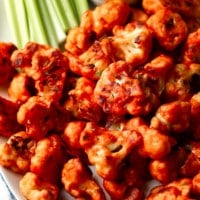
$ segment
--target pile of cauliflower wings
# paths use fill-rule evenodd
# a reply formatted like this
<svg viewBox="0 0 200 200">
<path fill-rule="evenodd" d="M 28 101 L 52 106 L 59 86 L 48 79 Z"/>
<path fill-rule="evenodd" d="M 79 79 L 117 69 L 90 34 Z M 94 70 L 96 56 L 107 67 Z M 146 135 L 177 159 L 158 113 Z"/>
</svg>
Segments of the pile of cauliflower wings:
<svg viewBox="0 0 200 200">
<path fill-rule="evenodd" d="M 144 0 L 131 5 L 122 0 L 108 0 L 92 10 L 86 11 L 82 16 L 80 25 L 71 29 L 68 33 L 63 50 L 29 41 L 21 50 L 11 43 L 0 42 L 0 83 L 2 87 L 7 86 L 7 97 L 0 97 L 0 135 L 8 139 L 0 145 L 0 165 L 22 175 L 19 185 L 22 195 L 28 200 L 58 200 L 60 192 L 64 190 L 77 200 L 106 200 L 108 195 L 111 200 L 163 200 L 167 199 L 186 200 L 200 198 L 200 0 Z M 145 188 L 152 179 L 156 180 L 159 184 L 147 193 Z"/>
</svg>

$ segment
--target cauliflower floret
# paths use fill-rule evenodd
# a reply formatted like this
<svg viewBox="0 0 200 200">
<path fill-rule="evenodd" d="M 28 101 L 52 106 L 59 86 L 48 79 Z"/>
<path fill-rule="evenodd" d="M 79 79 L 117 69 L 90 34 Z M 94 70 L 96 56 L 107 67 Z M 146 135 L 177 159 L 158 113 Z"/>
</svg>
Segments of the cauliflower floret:
<svg viewBox="0 0 200 200">
<path fill-rule="evenodd" d="M 189 154 L 185 160 L 185 161 L 180 170 L 179 169 L 181 176 L 186 177 L 188 177 L 193 178 L 198 172 L 199 174 L 200 164 L 200 143 L 198 140 L 197 142 L 191 141 L 187 141 L 186 146 L 186 147 L 188 150 Z"/>
<path fill-rule="evenodd" d="M 185 101 L 189 101 L 192 96 L 199 91 L 200 81 L 200 64 L 192 64 L 188 66 L 184 64 L 176 64 L 172 71 L 171 71 L 170 75 L 167 80 L 166 83 L 164 94 L 165 101 L 174 101 L 178 100 Z"/>
<path fill-rule="evenodd" d="M 186 200 L 190 199 L 190 193 L 192 189 L 192 180 L 187 178 L 185 178 L 175 181 L 172 182 L 166 185 L 160 186 L 157 187 L 153 189 L 146 199 L 147 200 L 160 200 L 171 199 L 182 200 Z"/>
<path fill-rule="evenodd" d="M 177 149 L 179 150 L 174 150 L 167 156 L 161 159 L 157 160 L 158 159 L 150 161 L 149 166 L 149 170 L 151 174 L 154 179 L 159 181 L 163 184 L 166 184 L 178 178 L 179 174 L 179 171 L 181 167 L 184 163 L 187 156 L 187 155 L 186 151 L 182 148 Z"/>
<path fill-rule="evenodd" d="M 27 172 L 22 178 L 19 183 L 19 187 L 21 192 L 27 200 L 57 200 L 58 198 L 59 190 L 57 186 L 43 180 L 42 178 L 35 174 L 31 172 Z"/>
<path fill-rule="evenodd" d="M 108 180 L 104 180 L 103 183 L 103 185 L 105 189 L 109 194 L 111 197 L 111 199 L 119 200 L 123 199 L 124 200 L 130 200 L 128 199 L 135 200 L 140 200 L 144 199 L 144 196 L 142 190 L 141 190 L 136 187 L 127 187 L 124 182 L 119 181 L 119 182 L 110 181 Z"/>
<path fill-rule="evenodd" d="M 138 113 L 137 100 L 138 99 L 143 100 L 141 99 L 145 99 L 145 96 L 143 92 L 138 79 L 134 79 L 130 76 L 129 72 L 129 68 L 130 66 L 126 63 L 122 61 L 118 61 L 113 63 L 109 65 L 109 67 L 104 70 L 99 80 L 98 81 L 94 90 L 94 96 L 95 102 L 96 102 L 102 107 L 104 112 L 112 114 L 123 115 L 127 113 L 133 114 Z M 133 109 L 128 109 L 129 105 L 133 105 Z"/>
<path fill-rule="evenodd" d="M 28 100 L 35 92 L 33 84 L 31 80 L 23 73 L 19 73 L 15 75 L 9 85 L 8 90 L 8 95 L 10 100 L 15 103 L 20 104 L 21 104 Z"/>
<path fill-rule="evenodd" d="M 102 73 L 105 68 L 107 68 L 110 63 L 114 62 L 115 58 L 114 59 L 113 51 L 110 39 L 108 38 L 104 38 L 101 40 L 97 40 L 91 45 L 89 49 L 78 56 L 69 54 L 68 56 L 69 58 L 69 67 L 71 71 L 77 74 L 90 79 L 94 80 L 98 80 Z"/>
<path fill-rule="evenodd" d="M 143 0 L 142 3 L 143 7 L 147 13 L 156 13 L 157 11 L 165 8 L 170 9 L 183 15 L 187 17 L 200 17 L 200 4 L 199 0 L 172 0 L 174 1 L 168 0 Z"/>
<path fill-rule="evenodd" d="M 185 40 L 187 36 L 188 32 L 187 26 L 185 22 L 179 14 L 167 9 L 161 9 L 151 16 L 148 18 L 147 23 L 148 27 L 152 30 L 155 37 L 158 41 L 160 45 L 164 48 L 169 51 L 173 50 Z"/>
<path fill-rule="evenodd" d="M 66 72 L 68 68 L 68 60 L 62 53 L 59 49 L 53 48 L 43 45 L 33 43 L 29 42 L 25 47 L 25 48 L 14 52 L 12 56 L 12 63 L 15 68 L 20 68 L 28 77 L 32 78 L 35 82 L 35 88 L 37 89 L 39 97 L 40 95 L 47 99 L 47 101 L 53 102 L 57 102 L 61 98 L 65 80 L 66 76 Z"/>
<path fill-rule="evenodd" d="M 168 155 L 171 151 L 172 148 L 176 143 L 175 139 L 167 135 L 166 135 L 158 130 L 153 128 L 150 128 L 146 123 L 141 117 L 134 117 L 126 122 L 125 125 L 124 129 L 127 130 L 134 130 L 141 134 L 142 136 L 142 141 L 143 141 L 139 147 L 139 151 L 142 156 L 145 157 L 149 157 L 153 159 L 159 159 L 163 158 Z"/>
<path fill-rule="evenodd" d="M 93 179 L 92 174 L 89 168 L 78 158 L 73 158 L 69 160 L 65 163 L 65 164 L 62 171 L 62 182 L 64 185 L 65 190 L 75 197 L 77 199 L 81 199 L 100 200 L 105 200 L 105 196 L 102 190 L 96 181 Z"/>
<path fill-rule="evenodd" d="M 24 127 L 20 125 L 17 121 L 17 114 L 19 107 L 18 105 L 2 97 L 0 97 L 0 135 L 8 138 L 9 137 L 13 134 L 19 131 L 24 130 Z"/>
<path fill-rule="evenodd" d="M 26 132 L 21 131 L 12 135 L 6 142 L 0 145 L 0 164 L 5 167 L 10 169 L 15 172 L 23 174 L 24 173 L 30 170 L 30 160 L 34 153 L 36 144 L 36 141 L 32 140 L 26 133 Z"/>
<path fill-rule="evenodd" d="M 186 41 L 185 42 L 182 52 L 182 59 L 181 61 L 186 64 L 198 63 L 200 64 L 200 33 L 200 28 L 195 31 L 189 34 Z"/>
<path fill-rule="evenodd" d="M 190 104 L 189 102 L 179 101 L 176 101 L 167 103 L 161 105 L 156 112 L 155 116 L 151 119 L 151 123 L 149 127 L 154 128 L 166 133 L 182 133 L 188 129 L 190 125 L 190 119 L 191 113 L 190 108 Z"/>
<path fill-rule="evenodd" d="M 60 183 L 61 175 L 61 170 L 63 166 L 63 164 L 67 161 L 68 157 L 68 155 L 66 152 L 66 148 L 60 136 L 54 134 L 47 137 L 38 141 L 35 150 L 35 154 L 31 157 L 30 170 L 32 172 L 36 174 L 44 180 L 44 181 L 58 185 Z"/>
<path fill-rule="evenodd" d="M 42 138 L 47 135 L 47 133 L 51 130 L 55 130 L 59 131 L 63 130 L 65 122 L 67 122 L 68 118 L 68 113 L 57 105 L 52 104 L 48 102 L 41 97 L 37 96 L 31 96 L 25 103 L 21 105 L 17 113 L 17 119 L 18 123 L 23 125 L 26 127 L 26 131 L 32 138 L 37 139 L 37 140 Z"/>
<path fill-rule="evenodd" d="M 89 160 L 91 164 L 95 166 L 97 172 L 102 178 L 113 180 L 118 178 L 119 174 L 119 169 L 120 165 L 123 161 L 133 149 L 139 144 L 141 140 L 141 136 L 137 132 L 133 131 L 126 130 L 122 131 L 109 130 L 103 127 L 101 127 L 92 122 L 88 122 L 84 130 L 82 131 L 80 139 L 80 144 L 87 154 Z"/>
<path fill-rule="evenodd" d="M 133 23 L 128 23 L 125 27 L 121 26 L 115 26 L 113 29 L 113 35 L 111 38 L 115 56 L 120 60 L 123 60 L 133 65 L 139 65 L 145 62 L 149 56 L 150 52 L 151 52 L 152 42 L 152 32 L 148 29 L 146 25 L 138 22 L 131 22 Z"/>
<path fill-rule="evenodd" d="M 113 180 L 103 179 L 103 185 L 105 189 L 109 194 L 111 197 L 111 199 L 115 199 L 117 200 L 124 199 L 128 200 L 129 198 L 132 199 L 132 198 L 136 200 L 143 199 L 144 195 L 143 188 L 148 176 L 147 172 L 146 171 L 148 167 L 148 163 L 147 159 L 142 157 L 138 154 L 137 150 L 133 150 L 129 155 L 121 164 L 120 170 L 120 174 L 118 179 L 114 181 Z"/>
<path fill-rule="evenodd" d="M 86 123 L 85 121 L 71 121 L 66 124 L 64 131 L 62 135 L 62 137 L 64 141 L 67 145 L 68 149 L 68 153 L 69 151 L 71 155 L 78 156 L 82 158 L 86 157 L 82 148 L 81 149 L 80 141 L 79 143 L 81 133 L 85 127 Z"/>
<path fill-rule="evenodd" d="M 70 29 L 67 35 L 65 45 L 65 49 L 66 51 L 72 53 L 70 54 L 78 55 L 82 53 L 87 50 L 94 41 L 96 38 L 96 34 L 92 31 L 89 29 L 82 27 L 75 27 L 71 29 Z"/>
<path fill-rule="evenodd" d="M 17 49 L 15 45 L 11 43 L 0 42 L 0 77 L 1 77 L 0 81 L 0 85 L 2 85 L 8 81 L 13 77 L 14 73 L 14 68 L 12 67 L 11 60 L 11 56 L 13 52 Z"/>
<path fill-rule="evenodd" d="M 124 25 L 127 20 L 131 10 L 129 6 L 125 1 L 121 0 L 113 0 L 111 1 L 106 1 L 102 4 L 96 7 L 93 11 L 91 10 L 86 11 L 82 16 L 80 26 L 95 32 L 97 37 L 98 38 L 103 35 L 108 34 L 112 32 L 112 28 L 116 25 Z"/>
<path fill-rule="evenodd" d="M 81 77 L 77 80 L 75 88 L 71 90 L 68 92 L 69 98 L 66 100 L 65 105 L 66 110 L 67 110 L 72 113 L 72 116 L 80 120 L 88 120 L 92 121 L 99 122 L 102 116 L 102 110 L 100 106 L 94 101 L 94 94 L 93 94 L 95 86 L 95 82 L 92 81 L 84 77 Z"/>
</svg>

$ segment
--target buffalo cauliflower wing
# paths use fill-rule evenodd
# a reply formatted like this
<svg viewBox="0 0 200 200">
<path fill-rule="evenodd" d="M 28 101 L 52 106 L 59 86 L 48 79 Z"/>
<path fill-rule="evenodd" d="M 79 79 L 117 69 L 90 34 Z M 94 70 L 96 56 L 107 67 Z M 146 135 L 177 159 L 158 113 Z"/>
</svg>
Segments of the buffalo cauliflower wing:
<svg viewBox="0 0 200 200">
<path fill-rule="evenodd" d="M 4 143 L 0 145 L 0 164 L 5 167 L 10 169 L 15 172 L 22 174 L 29 171 L 30 169 L 30 161 L 35 151 L 36 143 L 37 142 L 33 140 L 23 131 L 13 134 L 5 143 Z"/>
<path fill-rule="evenodd" d="M 200 81 L 200 64 L 196 64 L 194 63 L 190 65 L 187 65 L 182 63 L 180 64 L 176 64 L 174 68 L 172 70 L 166 81 L 164 96 L 166 102 L 179 100 L 184 101 L 189 101 L 191 97 L 199 91 Z"/>
<path fill-rule="evenodd" d="M 42 138 L 47 135 L 48 132 L 52 130 L 58 131 L 58 132 L 63 130 L 65 122 L 67 122 L 68 118 L 68 113 L 58 105 L 48 102 L 43 98 L 39 96 L 31 96 L 26 102 L 21 105 L 17 113 L 17 119 L 18 123 L 24 125 L 28 134 L 33 138 L 37 140 Z"/>
<path fill-rule="evenodd" d="M 40 177 L 42 177 L 43 180 L 54 184 L 59 185 L 61 177 L 61 170 L 64 164 L 68 158 L 68 154 L 66 152 L 66 148 L 60 136 L 55 134 L 54 134 L 42 139 L 37 142 L 34 155 L 31 158 L 30 167 L 30 171 L 34 173 Z"/>
<path fill-rule="evenodd" d="M 114 54 L 118 60 L 123 60 L 133 65 L 139 65 L 145 63 L 145 62 L 148 58 L 151 51 L 152 45 L 152 33 L 151 31 L 146 25 L 139 22 L 134 22 L 126 24 L 126 26 L 115 26 L 113 29 L 113 36 L 111 37 Z"/>
<path fill-rule="evenodd" d="M 21 179 L 19 183 L 19 188 L 21 192 L 27 200 L 57 200 L 58 198 L 59 192 L 59 188 L 55 185 L 51 183 L 45 181 L 39 176 L 38 175 L 31 172 L 27 172 Z"/>
<path fill-rule="evenodd" d="M 100 106 L 95 102 L 94 98 L 94 94 L 95 82 L 92 81 L 84 77 L 81 77 L 77 79 L 76 83 L 75 88 L 69 91 L 68 94 L 69 97 L 68 98 L 65 102 L 65 106 L 66 110 L 70 112 L 74 118 L 81 120 L 87 120 L 92 121 L 99 122 L 102 116 L 102 110 Z"/>
<path fill-rule="evenodd" d="M 105 196 L 101 188 L 92 176 L 92 174 L 89 168 L 78 158 L 72 158 L 65 163 L 63 168 L 62 171 L 62 182 L 64 185 L 65 190 L 68 192 L 77 199 L 81 199 L 100 200 L 105 200 Z"/>
<path fill-rule="evenodd" d="M 69 54 L 69 66 L 70 70 L 76 74 L 80 75 L 87 78 L 94 80 L 98 80 L 102 73 L 105 68 L 107 68 L 110 63 L 114 62 L 115 58 L 114 57 L 112 45 L 111 41 L 109 38 L 105 38 L 101 40 L 95 40 L 93 44 L 89 47 L 90 48 L 78 56 L 73 54 Z"/>
<path fill-rule="evenodd" d="M 102 4 L 98 6 L 93 10 L 89 10 L 84 13 L 81 18 L 80 28 L 81 27 L 85 27 L 83 28 L 88 29 L 95 32 L 97 38 L 98 38 L 106 34 L 111 34 L 112 30 L 115 25 L 124 25 L 128 19 L 131 10 L 129 6 L 125 1 L 121 0 L 114 0 L 110 1 L 106 1 Z"/>
<path fill-rule="evenodd" d="M 139 149 L 138 149 L 140 153 L 143 157 L 149 157 L 153 159 L 159 159 L 163 158 L 168 155 L 171 151 L 172 148 L 176 143 L 175 139 L 156 129 L 152 128 L 150 128 L 144 120 L 140 117 L 134 117 L 126 122 L 124 126 L 124 129 L 127 130 L 132 130 L 136 131 L 142 135 L 142 142 L 139 146 Z"/>
<path fill-rule="evenodd" d="M 200 17 L 200 2 L 197 0 L 173 0 L 175 1 L 167 0 L 143 0 L 142 2 L 143 8 L 144 8 L 146 12 L 150 14 L 155 13 L 159 10 L 164 9 L 166 8 L 175 11 L 173 12 L 177 12 L 186 17 Z"/>
<path fill-rule="evenodd" d="M 146 199 L 149 200 L 164 200 L 169 198 L 171 199 L 182 200 L 186 200 L 190 199 L 190 194 L 192 190 L 192 180 L 188 178 L 184 178 L 173 181 L 168 184 L 159 186 L 154 188 L 151 192 Z"/>
<path fill-rule="evenodd" d="M 185 40 L 187 36 L 188 32 L 187 26 L 185 22 L 179 14 L 167 9 L 161 9 L 151 16 L 149 18 L 147 21 L 148 26 L 153 32 L 154 37 L 158 40 L 159 44 L 165 49 L 170 51 L 173 50 Z"/>
<path fill-rule="evenodd" d="M 14 67 L 19 69 L 23 72 L 29 77 L 33 79 L 35 83 L 35 87 L 38 91 L 38 95 L 43 97 L 52 102 L 57 102 L 61 98 L 67 71 L 68 67 L 68 60 L 62 53 L 59 49 L 53 48 L 47 46 L 29 42 L 23 49 L 18 50 L 14 52 L 11 58 Z"/>
<path fill-rule="evenodd" d="M 11 101 L 20 105 L 23 103 L 25 103 L 30 97 L 36 93 L 34 86 L 34 84 L 32 80 L 27 77 L 24 73 L 17 73 L 13 78 L 9 85 L 8 90 L 8 94 L 9 98 Z"/>
<path fill-rule="evenodd" d="M 102 177 L 106 179 L 113 180 L 118 178 L 119 173 L 120 165 L 123 161 L 134 148 L 139 144 L 141 140 L 141 136 L 137 132 L 133 131 L 126 130 L 122 131 L 118 130 L 109 130 L 103 127 L 101 127 L 94 123 L 88 121 L 85 128 L 82 132 L 80 138 L 80 144 L 87 154 L 88 155 L 88 159 L 91 164 L 95 166 L 97 173 Z"/>
<path fill-rule="evenodd" d="M 189 64 L 196 63 L 200 63 L 200 52 L 199 54 L 200 46 L 200 28 L 199 28 L 193 32 L 189 34 L 184 44 L 184 46 L 182 50 L 182 57 L 181 61 L 186 64 L 188 65 Z"/>
<path fill-rule="evenodd" d="M 132 114 L 139 113 L 137 105 L 137 99 L 141 100 L 144 99 L 145 94 L 143 93 L 139 80 L 137 79 L 132 78 L 129 73 L 129 68 L 130 66 L 126 63 L 122 61 L 118 61 L 113 63 L 109 65 L 109 67 L 104 70 L 99 80 L 98 81 L 94 90 L 94 99 L 96 103 L 100 105 L 103 109 L 104 112 L 113 114 L 122 115 L 128 113 Z M 134 109 L 129 109 L 130 107 Z"/>
<path fill-rule="evenodd" d="M 166 133 L 182 133 L 188 129 L 190 125 L 190 118 L 191 114 L 190 107 L 191 107 L 189 102 L 185 101 L 175 101 L 167 103 L 161 105 L 156 112 L 154 117 L 151 120 L 150 127 L 151 127 Z"/>
</svg>

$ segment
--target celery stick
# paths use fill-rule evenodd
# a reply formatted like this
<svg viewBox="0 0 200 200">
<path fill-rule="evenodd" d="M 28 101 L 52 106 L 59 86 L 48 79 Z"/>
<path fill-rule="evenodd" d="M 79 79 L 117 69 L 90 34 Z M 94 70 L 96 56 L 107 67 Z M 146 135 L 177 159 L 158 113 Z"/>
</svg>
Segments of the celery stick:
<svg viewBox="0 0 200 200">
<path fill-rule="evenodd" d="M 39 0 L 25 0 L 26 9 L 28 14 L 29 25 L 30 33 L 30 40 L 43 44 L 48 44 L 48 40 L 47 31 L 45 30 L 43 22 L 41 17 L 42 17 L 40 12 L 39 9 L 38 1 L 41 1 Z"/>
<path fill-rule="evenodd" d="M 61 17 L 61 12 L 59 12 L 60 9 L 56 10 L 58 9 L 54 6 L 54 4 L 58 4 L 59 1 L 51 0 L 50 1 L 46 0 L 48 3 L 46 4 L 48 8 L 50 16 L 51 16 L 51 20 L 56 31 L 56 33 L 59 43 L 64 41 L 66 38 L 66 31 L 70 28 L 68 23 L 64 22 L 62 15 Z M 60 16 L 61 18 L 63 20 L 60 20 Z"/>
<path fill-rule="evenodd" d="M 4 1 L 9 25 L 13 34 L 14 39 L 17 46 L 19 48 L 23 47 L 25 44 L 25 43 L 29 41 L 29 30 L 27 16 L 26 9 L 24 4 L 24 0 L 8 0 Z"/>
<path fill-rule="evenodd" d="M 55 12 L 57 16 L 58 22 L 62 27 L 63 30 L 65 30 L 67 25 L 68 28 L 68 21 L 67 16 L 64 9 L 62 4 L 61 1 L 62 0 L 50 0 L 49 3 L 49 7 L 51 11 L 52 9 L 52 12 Z"/>
<path fill-rule="evenodd" d="M 71 28 L 72 27 L 78 26 L 79 20 L 76 15 L 76 13 L 75 15 L 76 10 L 74 10 L 73 5 L 73 1 L 75 0 L 61 0 L 62 5 L 67 16 L 68 22 Z"/>
<path fill-rule="evenodd" d="M 55 25 L 52 20 L 52 19 L 55 15 L 55 13 L 52 13 L 50 14 L 47 4 L 48 4 L 47 0 L 38 0 L 38 9 L 39 7 L 40 16 L 42 19 L 44 28 L 47 35 L 48 40 L 48 44 L 49 44 L 54 47 L 58 47 L 59 40 L 58 39 L 56 32 L 56 27 L 53 25 Z"/>
<path fill-rule="evenodd" d="M 89 9 L 89 5 L 87 0 L 74 0 L 74 3 L 76 7 L 79 19 L 80 17 L 81 19 L 82 14 L 87 10 Z"/>
<path fill-rule="evenodd" d="M 75 16 L 77 19 L 79 25 L 80 21 L 80 20 L 77 8 L 76 9 L 76 5 L 74 0 L 68 0 L 70 1 L 71 9 L 72 9 Z"/>
</svg>

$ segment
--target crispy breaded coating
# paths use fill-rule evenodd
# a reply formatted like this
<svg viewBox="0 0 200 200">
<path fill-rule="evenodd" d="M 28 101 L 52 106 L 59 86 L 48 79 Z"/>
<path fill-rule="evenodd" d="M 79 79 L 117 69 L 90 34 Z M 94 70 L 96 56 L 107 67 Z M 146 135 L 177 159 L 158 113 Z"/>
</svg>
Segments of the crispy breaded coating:
<svg viewBox="0 0 200 200">
<path fill-rule="evenodd" d="M 32 96 L 34 97 L 29 98 L 25 103 L 21 105 L 18 111 L 17 116 L 17 122 L 25 126 L 26 128 L 27 133 L 33 138 L 36 139 L 40 139 L 46 136 L 47 132 L 52 129 L 54 125 L 54 121 L 51 116 L 52 112 L 51 105 L 50 105 L 45 101 L 41 98 L 37 96 Z"/>
<path fill-rule="evenodd" d="M 186 39 L 188 32 L 187 25 L 179 14 L 171 11 L 172 10 L 166 9 L 161 9 L 151 16 L 148 18 L 147 23 L 148 27 L 152 30 L 155 37 L 163 48 L 170 51 L 175 49 L 179 45 Z"/>
<path fill-rule="evenodd" d="M 200 65 L 198 64 L 194 64 L 188 65 L 190 66 L 180 63 L 182 64 L 176 64 L 172 71 L 171 72 L 166 82 L 164 96 L 166 102 L 171 101 L 181 100 L 182 101 L 188 101 L 195 93 L 199 91 L 200 81 Z"/>
<path fill-rule="evenodd" d="M 170 154 L 165 157 L 161 159 L 157 159 L 150 161 L 149 166 L 149 170 L 151 174 L 154 179 L 159 181 L 163 184 L 166 184 L 178 178 L 179 174 L 179 171 L 184 162 L 187 157 L 187 153 L 185 149 L 181 148 L 177 149 L 179 150 L 172 150 L 172 152 Z"/>
<path fill-rule="evenodd" d="M 31 96 L 26 102 L 21 105 L 17 113 L 17 119 L 18 123 L 24 125 L 28 134 L 33 138 L 37 140 L 42 138 L 47 135 L 48 131 L 52 130 L 59 131 L 63 130 L 64 126 L 68 119 L 68 114 L 64 108 L 63 109 L 58 105 L 50 103 L 52 102 L 48 102 L 43 98 L 39 96 Z"/>
<path fill-rule="evenodd" d="M 194 63 L 200 63 L 200 32 L 200 28 L 196 30 L 196 31 L 189 34 L 186 41 L 185 42 L 182 52 L 182 62 L 188 65 Z"/>
<path fill-rule="evenodd" d="M 40 177 L 45 181 L 54 184 L 59 185 L 61 178 L 61 170 L 63 166 L 63 164 L 67 161 L 68 157 L 68 155 L 66 152 L 66 148 L 60 136 L 56 134 L 54 134 L 47 137 L 38 141 L 36 146 L 34 155 L 31 157 L 30 170 L 30 171 L 34 173 Z"/>
<path fill-rule="evenodd" d="M 130 187 L 126 186 L 126 183 L 122 182 L 116 182 L 108 180 L 104 180 L 103 183 L 103 185 L 106 190 L 109 194 L 112 200 L 113 199 L 118 200 L 122 199 L 127 200 L 131 199 L 132 200 L 142 200 L 144 197 L 142 190 L 141 190 L 136 187 Z"/>
<path fill-rule="evenodd" d="M 133 114 L 137 113 L 137 114 L 142 112 L 137 108 L 137 99 L 141 99 L 139 100 L 145 99 L 145 95 L 142 90 L 139 80 L 137 79 L 132 78 L 129 73 L 129 68 L 130 66 L 126 63 L 122 61 L 118 61 L 111 64 L 109 67 L 104 70 L 99 80 L 98 81 L 94 90 L 94 94 L 95 102 L 96 102 L 102 107 L 104 112 L 109 113 L 120 115 L 122 115 L 128 113 Z M 131 105 L 133 109 L 128 109 Z"/>
<path fill-rule="evenodd" d="M 15 103 L 20 104 L 20 105 L 26 101 L 33 95 L 35 91 L 33 83 L 24 73 L 19 73 L 15 75 L 9 85 L 8 90 L 8 95 L 10 100 Z"/>
<path fill-rule="evenodd" d="M 81 199 L 100 200 L 105 200 L 105 196 L 102 190 L 98 184 L 92 176 L 92 174 L 90 170 L 87 165 L 86 165 L 78 158 L 72 158 L 66 162 L 62 170 L 62 182 L 64 185 L 65 190 L 68 192 L 77 199 Z"/>
<path fill-rule="evenodd" d="M 70 29 L 66 38 L 65 46 L 64 46 L 66 51 L 67 51 L 74 55 L 78 55 L 82 53 L 88 49 L 92 44 L 95 40 L 96 38 L 96 34 L 92 31 L 89 29 L 82 27 L 75 27 L 71 29 Z"/>
<path fill-rule="evenodd" d="M 33 140 L 23 131 L 14 134 L 8 138 L 8 140 L 0 145 L 0 164 L 5 167 L 12 170 L 13 171 L 18 173 L 23 174 L 29 171 L 30 169 L 30 161 L 35 151 L 36 143 L 37 142 Z"/>
<path fill-rule="evenodd" d="M 108 67 L 110 63 L 114 62 L 115 61 L 115 57 L 114 57 L 111 39 L 107 38 L 103 38 L 102 40 L 97 40 L 84 52 L 78 56 L 73 54 L 69 54 L 69 67 L 72 72 L 92 80 L 98 80 L 102 73 L 104 69 Z"/>
<path fill-rule="evenodd" d="M 131 10 L 129 6 L 125 1 L 121 0 L 115 0 L 109 1 L 110 0 L 106 1 L 102 4 L 98 6 L 93 10 L 89 10 L 84 13 L 81 18 L 80 28 L 81 27 L 91 30 L 90 31 L 95 31 L 97 38 L 98 38 L 103 35 L 111 33 L 114 26 L 117 25 L 124 25 L 128 18 L 129 14 Z"/>
<path fill-rule="evenodd" d="M 13 134 L 19 131 L 24 130 L 24 127 L 17 122 L 17 114 L 19 107 L 20 106 L 16 104 L 9 100 L 2 97 L 0 97 L 0 135 L 8 138 L 9 137 Z"/>
<path fill-rule="evenodd" d="M 86 121 L 71 121 L 67 123 L 63 132 L 62 137 L 63 141 L 66 143 L 68 151 L 71 155 L 78 156 L 82 158 L 87 157 L 84 153 L 84 152 L 79 142 L 81 133 L 85 127 L 86 123 Z"/>
<path fill-rule="evenodd" d="M 184 163 L 181 167 L 179 173 L 180 171 L 180 175 L 184 177 L 188 177 L 192 178 L 197 174 L 199 173 L 200 165 L 200 145 L 199 141 L 187 141 L 185 146 L 188 151 L 188 155 L 184 162 Z"/>
<path fill-rule="evenodd" d="M 190 125 L 191 111 L 191 107 L 189 102 L 185 101 L 173 101 L 175 102 L 171 102 L 164 104 L 161 105 L 156 112 L 154 117 L 151 120 L 150 127 L 161 131 L 167 133 L 172 133 L 170 134 L 177 133 L 182 133 L 188 129 Z"/>
<path fill-rule="evenodd" d="M 126 26 L 115 26 L 113 29 L 112 43 L 114 49 L 115 55 L 118 60 L 123 60 L 133 65 L 139 65 L 144 63 L 147 59 L 148 58 L 151 51 L 152 43 L 152 33 L 150 29 L 148 29 L 146 25 L 139 22 L 134 22 L 126 24 Z"/>
<path fill-rule="evenodd" d="M 111 199 L 116 199 L 116 200 L 133 198 L 135 200 L 142 200 L 144 197 L 143 189 L 145 182 L 148 178 L 148 173 L 147 175 L 146 171 L 148 167 L 147 163 L 148 163 L 147 159 L 141 156 L 137 151 L 133 150 L 125 160 L 121 166 L 119 178 L 118 179 L 113 181 L 114 180 L 103 179 L 103 185 L 105 189 L 109 194 L 111 197 Z M 135 164 L 138 163 L 137 165 Z"/>
<path fill-rule="evenodd" d="M 82 131 L 80 139 L 80 144 L 87 154 L 90 163 L 95 166 L 97 173 L 102 177 L 106 179 L 113 180 L 117 179 L 119 172 L 120 165 L 123 161 L 133 149 L 139 144 L 141 140 L 141 136 L 137 132 L 128 130 L 121 131 L 119 130 L 109 130 L 103 127 L 101 127 L 94 123 L 88 122 L 84 130 Z"/>
<path fill-rule="evenodd" d="M 141 117 L 134 117 L 126 122 L 125 125 L 125 131 L 126 129 L 130 130 L 134 130 L 141 134 L 142 136 L 142 143 L 139 147 L 139 151 L 142 156 L 145 157 L 149 157 L 153 159 L 160 159 L 166 156 L 171 152 L 171 148 L 175 145 L 176 141 L 171 137 L 154 128 L 150 128 L 146 123 Z"/>
<path fill-rule="evenodd" d="M 40 95 L 47 99 L 47 101 L 51 101 L 57 102 L 61 98 L 67 71 L 68 67 L 68 60 L 62 53 L 59 49 L 54 48 L 47 46 L 29 42 L 24 48 L 14 52 L 11 59 L 14 67 L 16 68 L 20 68 L 28 77 L 32 78 L 35 82 L 35 88 L 37 89 L 39 97 Z"/>
<path fill-rule="evenodd" d="M 200 2 L 197 0 L 172 0 L 174 1 L 168 0 L 143 0 L 142 3 L 143 8 L 144 8 L 147 13 L 156 13 L 158 10 L 163 9 L 165 8 L 170 9 L 183 15 L 187 17 L 200 17 Z"/>
<path fill-rule="evenodd" d="M 20 190 L 24 196 L 27 200 L 56 200 L 58 199 L 59 191 L 58 187 L 55 185 L 51 183 L 45 181 L 39 176 L 38 175 L 31 172 L 27 172 L 22 178 L 19 183 L 19 186 Z"/>
<path fill-rule="evenodd" d="M 92 81 L 84 77 L 80 77 L 77 81 L 74 89 L 73 89 L 68 92 L 69 97 L 66 101 L 65 104 L 65 109 L 71 113 L 74 118 L 81 120 L 87 120 L 97 122 L 99 122 L 102 116 L 102 110 L 100 106 L 95 102 L 94 98 L 94 94 L 95 82 Z"/>
<path fill-rule="evenodd" d="M 152 190 L 150 194 L 146 199 L 147 200 L 164 200 L 170 198 L 170 199 L 179 200 L 188 200 L 190 199 L 190 195 L 189 197 L 192 187 L 192 183 L 191 179 L 187 178 L 183 178 L 183 179 L 178 180 L 163 186 L 159 186 Z"/>
<path fill-rule="evenodd" d="M 13 77 L 15 71 L 13 67 L 12 68 L 11 57 L 12 53 L 18 48 L 13 44 L 12 43 L 0 42 L 0 78 L 0 85 L 2 85 L 6 83 L 8 81 Z"/>
</svg>

